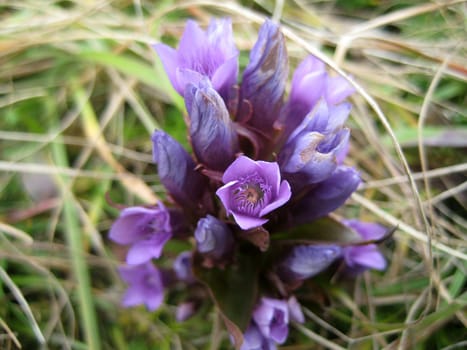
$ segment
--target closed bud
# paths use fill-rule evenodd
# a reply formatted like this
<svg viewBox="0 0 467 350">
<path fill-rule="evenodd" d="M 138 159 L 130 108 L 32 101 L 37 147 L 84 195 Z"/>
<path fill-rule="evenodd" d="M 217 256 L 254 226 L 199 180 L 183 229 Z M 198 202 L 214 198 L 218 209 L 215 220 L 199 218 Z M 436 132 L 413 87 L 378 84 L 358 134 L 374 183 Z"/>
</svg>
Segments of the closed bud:
<svg viewBox="0 0 467 350">
<path fill-rule="evenodd" d="M 345 121 L 350 110 L 350 105 L 345 103 L 337 106 L 329 106 L 323 99 L 315 108 L 302 122 L 290 136 L 286 144 L 279 155 L 279 163 L 284 176 L 291 184 L 293 189 L 299 190 L 304 186 L 320 182 L 325 180 L 331 175 L 342 159 L 339 154 L 345 153 L 349 137 L 349 130 L 343 127 Z"/>
<path fill-rule="evenodd" d="M 190 118 L 190 137 L 194 152 L 198 161 L 213 170 L 222 171 L 235 159 L 235 154 L 239 151 L 238 142 L 238 137 L 234 129 L 228 112 L 224 102 L 220 95 L 212 88 L 208 80 L 204 79 L 198 86 L 191 84 L 187 87 L 185 94 L 186 107 Z"/>
<path fill-rule="evenodd" d="M 193 282 L 195 279 L 192 270 L 192 251 L 186 251 L 179 254 L 175 260 L 173 264 L 173 269 L 176 276 L 178 280 L 183 281 L 189 283 Z"/>
<path fill-rule="evenodd" d="M 234 242 L 233 236 L 231 231 L 225 223 L 210 215 L 199 220 L 195 233 L 195 237 L 197 244 L 197 248 L 200 253 L 205 254 L 215 259 L 221 259 L 232 250 Z"/>
<path fill-rule="evenodd" d="M 196 208 L 204 192 L 207 182 L 206 178 L 201 174 L 195 170 L 196 165 L 192 158 L 180 144 L 166 133 L 162 131 L 155 131 L 152 137 L 153 147 L 153 157 L 158 167 L 158 174 L 161 182 L 175 201 L 184 207 L 188 207 L 191 209 Z"/>
<path fill-rule="evenodd" d="M 294 247 L 287 257 L 281 262 L 277 269 L 277 272 L 280 278 L 285 282 L 291 282 L 299 280 L 304 280 L 320 273 L 332 264 L 342 253 L 342 248 L 335 245 L 303 245 Z"/>
<path fill-rule="evenodd" d="M 240 90 L 240 103 L 248 101 L 252 109 L 252 115 L 248 117 L 248 124 L 264 133 L 271 132 L 274 123 L 278 117 L 283 101 L 283 95 L 288 74 L 288 57 L 284 37 L 280 31 L 279 26 L 271 21 L 267 20 L 260 28 L 258 39 L 250 54 L 250 60 L 244 72 Z M 246 119 L 245 112 L 240 111 L 240 120 Z"/>
<path fill-rule="evenodd" d="M 355 169 L 347 166 L 338 166 L 328 179 L 315 185 L 293 208 L 291 212 L 295 223 L 297 224 L 308 223 L 326 215 L 340 207 L 351 195 L 357 188 L 361 181 L 359 174 Z"/>
</svg>

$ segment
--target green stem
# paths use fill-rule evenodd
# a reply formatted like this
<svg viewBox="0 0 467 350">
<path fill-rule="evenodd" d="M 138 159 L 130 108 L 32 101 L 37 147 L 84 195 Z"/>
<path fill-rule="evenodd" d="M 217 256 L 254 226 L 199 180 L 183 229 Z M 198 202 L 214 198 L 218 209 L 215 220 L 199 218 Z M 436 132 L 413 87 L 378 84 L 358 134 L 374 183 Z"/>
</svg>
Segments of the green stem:
<svg viewBox="0 0 467 350">
<path fill-rule="evenodd" d="M 89 350 L 100 350 L 100 342 L 95 310 L 91 288 L 90 276 L 87 264 L 84 255 L 84 245 L 77 218 L 77 211 L 74 205 L 75 200 L 68 185 L 70 180 L 60 175 L 59 180 L 64 205 L 63 209 L 64 213 L 65 232 L 65 236 L 71 259 L 73 272 L 76 279 L 79 307 L 79 312 L 81 324 Z M 53 153 L 57 165 L 68 167 L 68 162 L 66 152 L 62 143 L 53 143 Z"/>
</svg>

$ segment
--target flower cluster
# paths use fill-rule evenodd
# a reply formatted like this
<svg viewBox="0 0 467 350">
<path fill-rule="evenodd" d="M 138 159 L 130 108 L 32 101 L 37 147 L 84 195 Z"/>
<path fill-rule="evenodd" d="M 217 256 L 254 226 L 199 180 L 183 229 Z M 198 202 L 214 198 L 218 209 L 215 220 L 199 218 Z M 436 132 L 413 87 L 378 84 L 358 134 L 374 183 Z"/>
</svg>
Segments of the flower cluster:
<svg viewBox="0 0 467 350">
<path fill-rule="evenodd" d="M 211 20 L 205 32 L 193 21 L 188 21 L 177 50 L 161 43 L 154 46 L 174 88 L 184 98 L 190 152 L 166 132 L 157 129 L 152 136 L 154 161 L 157 165 L 159 178 L 167 193 L 166 201 L 149 206 L 124 208 L 111 228 L 109 238 L 115 242 L 129 247 L 125 265 L 119 271 L 128 288 L 123 300 L 123 306 L 145 304 L 150 311 L 161 306 L 165 292 L 177 283 L 208 289 L 225 320 L 237 349 L 273 349 L 287 340 L 290 321 L 305 322 L 294 292 L 314 276 L 326 271 L 342 271 L 351 276 L 368 269 L 384 269 L 386 263 L 376 244 L 385 234 L 385 229 L 378 224 L 349 220 L 336 221 L 329 214 L 343 205 L 361 182 L 358 172 L 344 163 L 348 148 L 350 130 L 344 125 L 352 107 L 345 99 L 354 92 L 348 81 L 328 73 L 324 64 L 311 55 L 298 66 L 293 76 L 290 93 L 286 96 L 285 89 L 288 72 L 288 59 L 284 38 L 278 25 L 268 20 L 261 26 L 257 41 L 250 53 L 249 62 L 239 79 L 238 50 L 235 46 L 230 19 Z M 183 240 L 193 247 L 175 257 L 173 251 L 167 252 L 167 257 L 174 257 L 172 269 L 161 270 L 153 262 L 164 254 L 164 247 L 169 240 Z M 180 304 L 176 319 L 186 319 L 194 312 L 196 303 L 188 295 L 187 301 Z"/>
</svg>

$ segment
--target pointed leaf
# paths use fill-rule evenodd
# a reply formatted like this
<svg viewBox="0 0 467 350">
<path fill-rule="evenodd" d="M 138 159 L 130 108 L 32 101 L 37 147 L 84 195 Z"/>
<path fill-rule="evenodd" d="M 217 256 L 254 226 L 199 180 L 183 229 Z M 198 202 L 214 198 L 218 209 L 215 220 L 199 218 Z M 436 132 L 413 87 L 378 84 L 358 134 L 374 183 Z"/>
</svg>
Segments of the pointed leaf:
<svg viewBox="0 0 467 350">
<path fill-rule="evenodd" d="M 240 348 L 243 341 L 243 334 L 248 326 L 258 295 L 258 275 L 261 262 L 261 256 L 260 252 L 252 247 L 243 247 L 236 255 L 236 264 L 234 264 L 222 269 L 216 267 L 209 269 L 202 267 L 202 255 L 195 255 L 193 271 L 195 275 L 208 289 L 214 302 L 219 309 L 224 319 L 224 321 L 230 333 L 234 338 L 236 348 Z"/>
<path fill-rule="evenodd" d="M 362 240 L 360 236 L 356 231 L 334 219 L 330 217 L 325 217 L 320 219 L 316 220 L 311 223 L 301 225 L 291 229 L 286 232 L 271 235 L 271 239 L 274 241 L 278 241 L 305 244 L 334 244 L 346 246 L 347 245 L 361 244 Z"/>
</svg>

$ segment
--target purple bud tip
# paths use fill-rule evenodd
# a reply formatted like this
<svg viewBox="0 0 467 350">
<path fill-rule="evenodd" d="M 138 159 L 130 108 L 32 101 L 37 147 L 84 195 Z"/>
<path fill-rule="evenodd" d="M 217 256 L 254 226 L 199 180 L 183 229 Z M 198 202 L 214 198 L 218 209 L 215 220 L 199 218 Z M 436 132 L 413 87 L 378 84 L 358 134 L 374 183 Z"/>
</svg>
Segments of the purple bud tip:
<svg viewBox="0 0 467 350">
<path fill-rule="evenodd" d="M 177 306 L 175 318 L 176 318 L 177 322 L 182 322 L 190 318 L 194 314 L 196 310 L 196 306 L 194 302 L 185 302 Z"/>
<path fill-rule="evenodd" d="M 338 161 L 343 159 L 349 137 L 349 130 L 344 127 L 344 123 L 350 111 L 350 105 L 346 103 L 338 106 L 328 106 L 324 100 L 322 100 L 306 117 L 290 136 L 286 144 L 279 154 L 279 162 L 283 171 L 291 181 L 293 188 L 300 188 L 306 185 L 320 182 L 329 178 L 338 165 Z"/>
<path fill-rule="evenodd" d="M 291 296 L 287 301 L 289 310 L 290 318 L 291 320 L 299 323 L 303 323 L 305 322 L 305 318 L 301 309 L 301 307 L 296 297 L 295 296 Z"/>
<path fill-rule="evenodd" d="M 244 71 L 243 78 L 240 89 L 241 101 L 248 101 L 252 108 L 252 114 L 248 119 L 248 124 L 260 130 L 264 133 L 271 131 L 275 121 L 277 120 L 283 101 L 283 95 L 288 74 L 288 60 L 285 40 L 277 24 L 268 20 L 261 27 L 259 31 L 258 39 L 250 53 L 250 61 Z M 240 120 L 245 119 L 245 115 L 241 112 Z"/>
<path fill-rule="evenodd" d="M 210 215 L 199 220 L 195 233 L 195 237 L 197 244 L 197 248 L 200 253 L 206 254 L 216 259 L 220 259 L 225 255 L 232 250 L 234 242 L 232 233 L 225 223 Z"/>
<path fill-rule="evenodd" d="M 235 154 L 239 152 L 238 145 L 238 137 L 235 131 L 225 104 L 221 97 L 211 86 L 208 80 L 202 80 L 198 86 L 189 84 L 185 93 L 185 102 L 190 118 L 190 138 L 194 152 L 198 161 L 213 170 L 222 171 L 235 159 Z"/>
<path fill-rule="evenodd" d="M 316 275 L 324 270 L 332 264 L 342 253 L 342 248 L 334 245 L 317 245 L 313 246 L 309 245 L 304 245 L 300 246 L 296 246 L 278 267 L 277 271 L 279 275 L 285 282 L 289 282 L 297 280 L 303 280 Z"/>
<path fill-rule="evenodd" d="M 153 156 L 158 168 L 158 174 L 161 182 L 175 201 L 185 207 L 197 208 L 206 186 L 207 179 L 195 170 L 196 164 L 188 153 L 178 142 L 165 132 L 161 131 L 155 131 L 152 136 L 153 148 Z"/>
<path fill-rule="evenodd" d="M 192 271 L 192 251 L 186 251 L 179 254 L 175 260 L 173 264 L 173 268 L 176 275 L 179 280 L 184 281 L 189 283 L 195 280 Z"/>
</svg>

